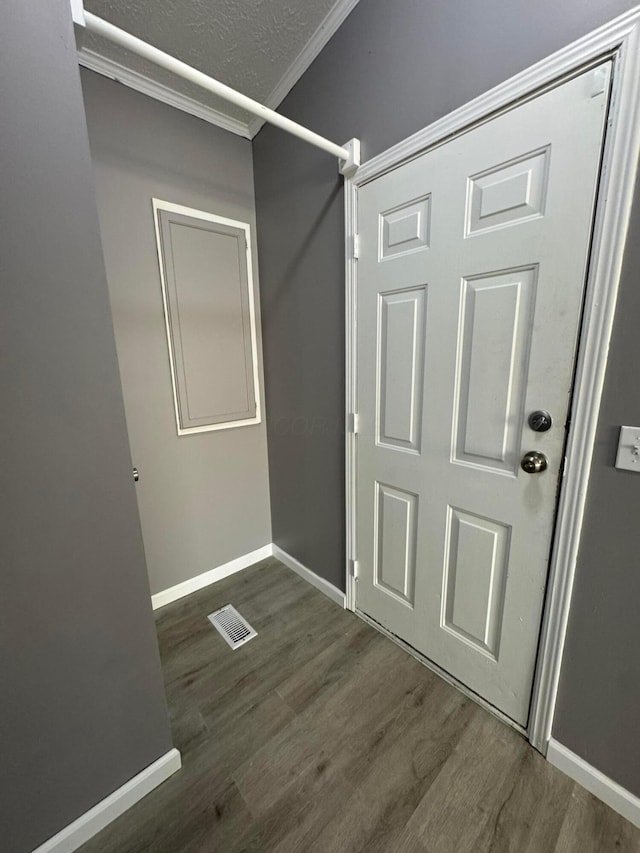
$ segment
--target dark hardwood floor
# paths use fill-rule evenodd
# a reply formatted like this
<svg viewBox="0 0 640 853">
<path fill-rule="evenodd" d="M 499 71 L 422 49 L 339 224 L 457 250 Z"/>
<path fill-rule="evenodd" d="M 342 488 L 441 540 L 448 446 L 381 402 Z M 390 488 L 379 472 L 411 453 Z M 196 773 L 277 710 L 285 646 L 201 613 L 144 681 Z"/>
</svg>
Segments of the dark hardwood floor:
<svg viewBox="0 0 640 853">
<path fill-rule="evenodd" d="M 482 853 L 501 850 L 516 853 L 625 853 L 640 851 L 640 831 L 552 767 L 518 735 L 354 615 L 347 613 L 275 560 L 268 560 L 157 612 L 157 627 L 175 745 L 182 751 L 183 768 L 82 848 L 83 853 L 196 853 L 250 851 L 322 853 Z M 233 652 L 207 621 L 207 614 L 231 602 L 258 632 L 257 638 Z"/>
</svg>

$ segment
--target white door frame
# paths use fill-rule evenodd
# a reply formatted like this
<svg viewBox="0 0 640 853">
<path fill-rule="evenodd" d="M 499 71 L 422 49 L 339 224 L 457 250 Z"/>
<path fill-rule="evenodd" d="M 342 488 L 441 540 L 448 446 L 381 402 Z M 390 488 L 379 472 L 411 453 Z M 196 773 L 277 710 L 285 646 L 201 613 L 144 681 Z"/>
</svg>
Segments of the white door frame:
<svg viewBox="0 0 640 853">
<path fill-rule="evenodd" d="M 347 543 L 346 608 L 355 610 L 355 577 L 357 573 L 356 512 L 357 394 L 356 355 L 357 314 L 356 289 L 358 244 L 356 230 L 359 187 L 395 167 L 459 135 L 609 57 L 614 59 L 613 89 L 598 196 L 574 386 L 574 392 L 560 499 L 557 513 L 527 736 L 533 746 L 546 755 L 552 726 L 597 425 L 640 148 L 640 5 L 546 58 L 362 165 L 353 177 L 345 180 L 346 274 L 346 477 Z"/>
</svg>

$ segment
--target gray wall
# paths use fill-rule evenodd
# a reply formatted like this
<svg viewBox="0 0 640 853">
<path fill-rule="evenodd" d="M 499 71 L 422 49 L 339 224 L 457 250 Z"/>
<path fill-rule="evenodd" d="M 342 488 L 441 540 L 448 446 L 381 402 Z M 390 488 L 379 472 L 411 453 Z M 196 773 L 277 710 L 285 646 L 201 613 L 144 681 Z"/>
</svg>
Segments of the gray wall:
<svg viewBox="0 0 640 853">
<path fill-rule="evenodd" d="M 253 141 L 256 180 L 274 541 L 332 583 L 343 587 L 344 557 L 344 458 L 343 454 L 344 338 L 343 201 L 334 160 L 274 129 L 265 127 Z M 366 160 L 635 4 L 633 0 L 542 0 L 538 2 L 485 0 L 402 0 L 362 0 L 282 105 L 280 112 L 339 142 L 360 136 Z M 640 575 L 637 571 L 637 525 L 640 479 L 612 469 L 617 424 L 640 421 L 634 369 L 639 357 L 635 323 L 640 304 L 636 282 L 640 260 L 636 246 L 639 223 L 636 215 L 631 236 L 601 420 L 585 538 L 581 552 L 555 733 L 565 744 L 634 792 L 640 795 L 640 665 L 638 661 Z"/>
<path fill-rule="evenodd" d="M 637 321 L 640 316 L 640 181 L 636 186 L 635 203 L 631 221 L 600 418 L 571 613 L 553 736 L 635 794 L 640 796 L 640 557 L 638 522 L 640 518 L 640 475 L 614 468 L 620 424 L 640 425 L 640 394 L 636 367 L 640 359 Z"/>
<path fill-rule="evenodd" d="M 33 3 L 5 0 L 0 31 L 0 282 L 0 398 L 2 402 L 0 484 L 0 635 L 2 699 L 0 703 L 0 821 L 3 850 L 19 853 L 32 850 L 171 748 L 127 438 L 93 188 L 93 180 L 68 0 Z"/>
<path fill-rule="evenodd" d="M 81 71 L 101 228 L 132 455 L 141 475 L 137 490 L 151 589 L 155 594 L 271 542 L 266 430 L 265 423 L 206 433 L 177 437 L 151 203 L 152 196 L 250 223 L 255 235 L 255 211 L 251 143 L 90 72 Z M 260 330 L 257 267 L 254 255 L 258 325 Z"/>
</svg>

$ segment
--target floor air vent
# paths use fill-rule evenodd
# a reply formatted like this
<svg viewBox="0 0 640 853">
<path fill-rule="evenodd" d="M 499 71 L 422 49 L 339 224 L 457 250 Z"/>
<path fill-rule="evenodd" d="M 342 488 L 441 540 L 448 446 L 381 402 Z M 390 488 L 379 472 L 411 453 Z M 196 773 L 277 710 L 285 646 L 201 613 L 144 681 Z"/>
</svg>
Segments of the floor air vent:
<svg viewBox="0 0 640 853">
<path fill-rule="evenodd" d="M 218 631 L 232 649 L 236 649 L 244 644 L 257 635 L 257 633 L 232 605 L 228 605 L 209 615 L 208 619 Z"/>
</svg>

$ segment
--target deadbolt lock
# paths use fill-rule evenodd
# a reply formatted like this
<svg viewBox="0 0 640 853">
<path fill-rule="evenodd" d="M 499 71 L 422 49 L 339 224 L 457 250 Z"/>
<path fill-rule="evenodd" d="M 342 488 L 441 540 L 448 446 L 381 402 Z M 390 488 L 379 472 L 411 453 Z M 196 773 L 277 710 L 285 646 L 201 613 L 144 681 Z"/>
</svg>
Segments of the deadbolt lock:
<svg viewBox="0 0 640 853">
<path fill-rule="evenodd" d="M 552 425 L 552 419 L 550 413 L 545 410 L 536 410 L 531 413 L 528 418 L 528 425 L 533 431 L 540 432 L 548 431 Z"/>
</svg>

